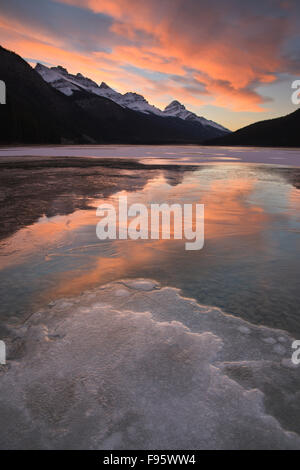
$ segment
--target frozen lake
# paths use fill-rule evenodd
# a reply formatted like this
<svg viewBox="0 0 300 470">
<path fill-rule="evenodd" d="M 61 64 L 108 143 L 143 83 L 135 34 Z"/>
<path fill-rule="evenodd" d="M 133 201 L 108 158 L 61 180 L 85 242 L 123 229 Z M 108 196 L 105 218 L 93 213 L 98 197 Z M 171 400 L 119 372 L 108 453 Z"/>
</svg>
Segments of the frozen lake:
<svg viewBox="0 0 300 470">
<path fill-rule="evenodd" d="M 4 432 L 0 431 L 0 448 L 32 448 L 151 449 L 300 448 L 299 369 L 291 364 L 292 340 L 300 338 L 299 293 L 300 211 L 300 150 L 195 147 L 111 147 L 84 147 L 42 147 L 0 149 L 0 162 L 20 162 L 16 167 L 1 167 L 1 223 L 10 227 L 0 243 L 1 336 L 8 344 L 8 365 L 0 370 L 0 418 Z M 202 251 L 186 252 L 183 240 L 99 240 L 96 236 L 96 208 L 103 203 L 117 204 L 119 195 L 126 195 L 130 203 L 200 203 L 205 205 L 205 245 Z M 60 166 L 22 166 L 22 162 L 37 161 L 43 157 L 97 157 L 132 160 L 147 164 L 135 167 L 92 166 L 78 169 L 60 160 Z"/>
<path fill-rule="evenodd" d="M 226 162 L 237 162 L 262 163 L 280 165 L 300 166 L 300 149 L 296 148 L 287 149 L 283 148 L 230 147 L 218 147 L 196 146 L 192 145 L 186 146 L 141 146 L 119 145 L 103 146 L 99 145 L 95 146 L 54 146 L 0 147 L 0 157 L 49 156 L 76 157 L 127 158 L 151 161 L 153 158 L 153 164 L 159 162 L 170 165 L 170 161 L 187 164 L 228 161 Z"/>
</svg>

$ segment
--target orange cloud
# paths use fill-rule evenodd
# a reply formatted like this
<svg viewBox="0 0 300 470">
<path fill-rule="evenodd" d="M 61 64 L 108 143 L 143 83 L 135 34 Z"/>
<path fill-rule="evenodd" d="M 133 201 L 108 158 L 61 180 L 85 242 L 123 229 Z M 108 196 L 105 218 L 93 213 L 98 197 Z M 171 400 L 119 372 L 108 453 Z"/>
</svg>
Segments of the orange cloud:
<svg viewBox="0 0 300 470">
<path fill-rule="evenodd" d="M 276 72 L 288 72 L 288 60 L 281 53 L 283 43 L 292 25 L 284 15 L 268 15 L 259 12 L 259 3 L 255 1 L 242 5 L 234 0 L 228 0 L 225 12 L 218 0 L 207 1 L 197 0 L 57 0 L 62 4 L 84 8 L 86 12 L 91 12 L 109 15 L 111 22 L 109 31 L 114 39 L 108 47 L 103 47 L 92 37 L 88 51 L 76 46 L 76 37 L 72 43 L 73 28 L 69 35 L 67 24 L 63 35 L 59 37 L 48 27 L 30 25 L 3 15 L 0 20 L 0 39 L 5 38 L 5 45 L 23 56 L 55 65 L 59 63 L 74 73 L 80 72 L 99 82 L 103 80 L 122 92 L 137 90 L 157 105 L 166 104 L 166 97 L 179 99 L 191 105 L 211 104 L 237 111 L 262 111 L 265 100 L 256 90 L 257 85 L 271 83 L 276 80 Z M 278 2 L 273 6 L 287 11 L 286 2 Z M 175 80 L 174 76 L 192 81 L 191 83 Z M 289 2 L 289 10 L 293 8 L 293 2 Z M 133 71 L 127 66 L 132 66 L 139 70 Z M 158 80 L 155 74 L 162 75 Z"/>
<path fill-rule="evenodd" d="M 113 31 L 132 40 L 140 30 L 153 36 L 153 45 L 133 45 L 116 47 L 112 52 L 119 60 L 128 62 L 142 68 L 169 73 L 184 75 L 186 67 L 205 74 L 208 91 L 214 94 L 217 105 L 239 110 L 262 111 L 261 104 L 265 101 L 253 90 L 256 83 L 271 83 L 276 79 L 274 72 L 284 69 L 285 62 L 280 55 L 280 46 L 287 28 L 286 21 L 282 18 L 261 17 L 253 14 L 240 15 L 237 19 L 227 22 L 221 18 L 227 14 L 215 8 L 213 1 L 211 7 L 205 2 L 199 2 L 175 0 L 162 2 L 158 0 L 147 1 L 133 0 L 60 0 L 70 4 L 88 8 L 97 13 L 110 14 L 116 21 L 112 27 Z M 229 83 L 227 87 L 216 84 L 220 81 Z"/>
</svg>

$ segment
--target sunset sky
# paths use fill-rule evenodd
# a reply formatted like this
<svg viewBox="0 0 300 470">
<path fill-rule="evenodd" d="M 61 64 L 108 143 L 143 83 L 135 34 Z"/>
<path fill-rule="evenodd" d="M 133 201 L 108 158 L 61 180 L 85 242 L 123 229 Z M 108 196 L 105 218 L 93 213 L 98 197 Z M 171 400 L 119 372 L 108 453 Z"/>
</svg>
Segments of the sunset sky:
<svg viewBox="0 0 300 470">
<path fill-rule="evenodd" d="M 291 100 L 291 83 L 300 77 L 300 0 L 205 0 L 0 0 L 0 45 L 18 53 L 32 65 L 39 61 L 48 66 L 62 65 L 72 73 L 80 72 L 98 82 L 104 81 L 120 92 L 135 91 L 144 95 L 150 103 L 162 108 L 176 98 L 198 114 L 214 120 L 234 130 L 252 122 L 286 114 L 296 109 Z"/>
</svg>

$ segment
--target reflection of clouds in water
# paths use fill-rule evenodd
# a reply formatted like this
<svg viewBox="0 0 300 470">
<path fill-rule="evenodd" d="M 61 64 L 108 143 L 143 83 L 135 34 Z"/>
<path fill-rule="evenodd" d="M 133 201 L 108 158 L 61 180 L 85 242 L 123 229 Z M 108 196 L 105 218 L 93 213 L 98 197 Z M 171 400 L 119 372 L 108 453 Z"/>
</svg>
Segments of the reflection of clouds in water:
<svg viewBox="0 0 300 470">
<path fill-rule="evenodd" d="M 117 207 L 119 196 L 127 196 L 129 205 L 135 203 L 142 203 L 148 206 L 152 203 L 194 203 L 205 204 L 205 239 L 224 237 L 234 234 L 240 235 L 259 232 L 268 219 L 268 213 L 274 199 L 274 193 L 272 182 L 268 185 L 258 182 L 259 173 L 255 169 L 249 173 L 249 168 L 239 167 L 231 169 L 227 167 L 206 167 L 190 173 L 175 173 L 170 173 L 172 185 L 168 183 L 168 173 L 163 173 L 147 182 L 142 190 L 133 192 L 125 191 L 117 192 L 107 199 L 92 199 L 90 205 L 95 208 L 99 205 L 107 202 Z M 43 217 L 35 224 L 27 228 L 22 229 L 7 240 L 1 251 L 5 266 L 23 263 L 32 254 L 45 252 L 46 256 L 51 257 L 51 252 L 62 246 L 65 252 L 69 254 L 68 247 L 78 239 L 77 243 L 81 246 L 81 232 L 85 233 L 85 242 L 94 240 L 96 223 L 100 220 L 95 216 L 95 210 L 81 210 L 67 216 Z M 282 191 L 288 194 L 288 188 L 282 184 Z M 251 200 L 251 206 L 245 202 Z M 123 250 L 126 243 L 122 242 Z M 136 245 L 133 250 L 138 250 Z M 282 202 L 283 193 L 280 197 Z"/>
<path fill-rule="evenodd" d="M 291 236 L 297 228 L 295 220 L 300 202 L 300 193 L 287 183 L 284 174 L 267 171 L 265 167 L 217 164 L 203 166 L 196 171 L 188 172 L 165 170 L 155 172 L 156 177 L 151 179 L 141 190 L 118 192 L 111 197 L 91 200 L 92 210 L 77 211 L 67 216 L 45 217 L 38 223 L 21 230 L 2 245 L 2 271 L 1 281 L 3 294 L 1 312 L 14 312 L 18 303 L 22 305 L 26 294 L 31 302 L 45 303 L 54 298 L 75 293 L 120 277 L 139 276 L 154 277 L 167 283 L 181 287 L 204 302 L 222 306 L 226 311 L 249 318 L 253 321 L 273 325 L 275 320 L 292 332 L 299 322 L 293 311 L 298 292 L 295 287 L 297 276 L 296 259 L 291 252 L 296 242 Z M 127 195 L 129 204 L 159 202 L 205 204 L 205 246 L 203 251 L 192 255 L 186 253 L 182 241 L 112 241 L 100 242 L 96 237 L 96 225 L 99 220 L 95 214 L 97 206 L 105 201 L 116 205 L 119 195 Z M 279 208 L 280 225 L 289 227 L 289 238 L 283 243 L 274 243 L 274 237 L 284 236 L 275 224 L 274 206 Z"/>
<path fill-rule="evenodd" d="M 128 205 L 138 202 L 148 206 L 152 203 L 197 203 L 205 205 L 205 240 L 223 240 L 227 237 L 236 236 L 258 236 L 268 220 L 268 216 L 260 206 L 252 204 L 249 208 L 246 200 L 251 194 L 255 185 L 255 179 L 240 178 L 226 179 L 226 186 L 223 179 L 206 181 L 205 170 L 201 170 L 185 176 L 182 182 L 175 186 L 168 185 L 163 174 L 149 181 L 142 190 L 133 193 L 123 192 L 117 193 L 108 199 L 106 201 L 118 207 L 119 196 L 128 196 Z M 90 267 L 88 271 L 72 270 L 57 276 L 56 285 L 50 296 L 54 297 L 64 295 L 68 293 L 86 289 L 90 285 L 105 281 L 109 273 L 113 273 L 114 278 L 123 277 L 129 272 L 135 272 L 144 268 L 144 266 L 166 263 L 166 265 L 172 265 L 176 251 L 184 251 L 184 241 L 165 240 L 131 241 L 116 240 L 107 242 L 112 247 L 113 257 L 107 256 L 107 248 L 99 242 L 99 250 L 93 250 L 94 259 L 90 259 Z M 250 249 L 257 250 L 262 241 L 259 239 Z M 97 200 L 92 203 L 95 207 L 105 201 Z M 203 178 L 206 182 L 204 189 L 200 183 Z M 89 219 L 95 214 L 88 214 Z M 201 253 L 196 255 L 201 259 Z M 88 222 L 85 218 L 83 225 Z"/>
</svg>

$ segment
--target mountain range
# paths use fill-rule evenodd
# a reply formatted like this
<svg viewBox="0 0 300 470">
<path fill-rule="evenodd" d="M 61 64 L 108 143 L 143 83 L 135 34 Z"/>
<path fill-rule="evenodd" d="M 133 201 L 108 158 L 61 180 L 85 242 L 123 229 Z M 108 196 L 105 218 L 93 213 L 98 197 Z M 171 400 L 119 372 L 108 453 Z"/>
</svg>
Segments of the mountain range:
<svg viewBox="0 0 300 470">
<path fill-rule="evenodd" d="M 141 95 L 136 93 L 130 92 L 123 94 L 119 93 L 110 87 L 103 81 L 100 86 L 95 82 L 79 73 L 76 75 L 69 74 L 67 70 L 61 66 L 53 67 L 49 68 L 42 64 L 38 63 L 35 69 L 47 83 L 67 96 L 73 95 L 75 91 L 79 91 L 84 90 L 90 93 L 110 99 L 124 108 L 128 108 L 135 111 L 150 115 L 156 115 L 162 117 L 174 117 L 200 124 L 208 129 L 213 128 L 218 130 L 223 134 L 231 132 L 222 126 L 214 122 L 198 116 L 190 111 L 187 110 L 184 105 L 175 100 L 170 103 L 163 111 L 152 105 Z"/>
<path fill-rule="evenodd" d="M 286 116 L 256 123 L 232 133 L 221 125 L 196 115 L 175 99 L 163 111 L 152 105 L 141 95 L 131 92 L 123 94 L 119 93 L 103 82 L 99 85 L 81 74 L 73 75 L 61 66 L 50 68 L 38 63 L 34 69 L 18 55 L 0 46 L 0 79 L 6 83 L 7 93 L 7 104 L 0 106 L 0 144 L 107 144 L 111 143 L 134 144 L 192 144 L 258 146 L 300 146 L 300 109 Z"/>
<path fill-rule="evenodd" d="M 148 104 L 144 98 L 133 93 L 120 94 L 103 83 L 99 86 L 91 80 L 79 74 L 72 76 L 62 67 L 49 68 L 39 65 L 34 69 L 18 55 L 0 46 L 0 79 L 6 83 L 7 95 L 7 104 L 0 107 L 0 143 L 5 144 L 33 143 L 46 144 L 102 144 L 112 143 L 135 144 L 195 144 L 223 135 L 228 131 L 219 128 L 214 124 L 207 124 L 170 115 Z"/>
</svg>

